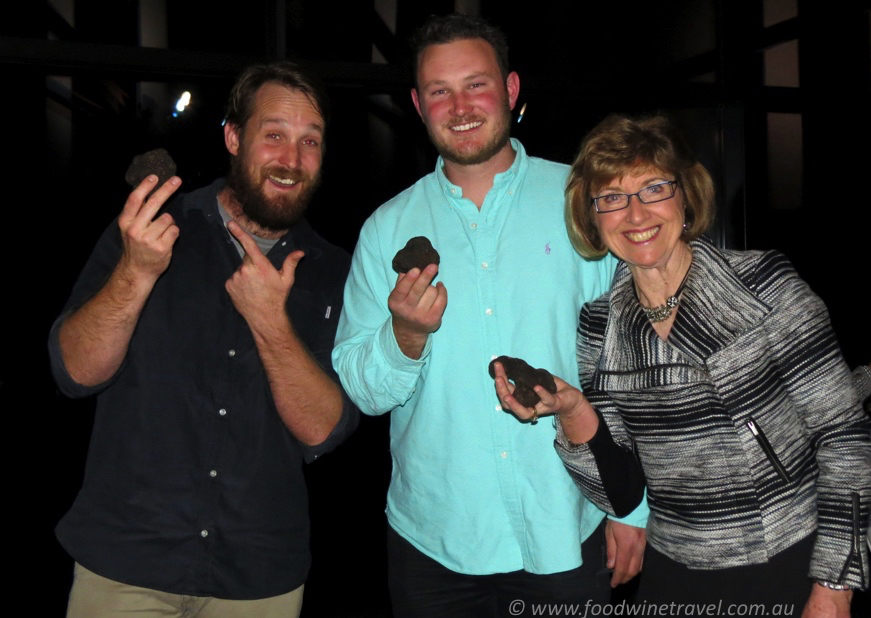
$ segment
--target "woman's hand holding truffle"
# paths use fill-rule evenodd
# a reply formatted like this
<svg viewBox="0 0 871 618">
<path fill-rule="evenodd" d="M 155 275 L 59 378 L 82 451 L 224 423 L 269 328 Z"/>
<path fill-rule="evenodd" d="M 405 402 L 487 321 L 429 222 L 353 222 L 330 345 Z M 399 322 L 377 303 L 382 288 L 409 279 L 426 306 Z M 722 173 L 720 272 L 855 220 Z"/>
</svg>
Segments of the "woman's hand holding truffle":
<svg viewBox="0 0 871 618">
<path fill-rule="evenodd" d="M 513 395 L 515 387 L 508 379 L 502 364 L 497 361 L 494 365 L 494 381 L 498 397 L 504 408 L 522 420 L 535 422 L 540 416 L 557 415 L 568 439 L 575 444 L 581 444 L 590 440 L 595 434 L 598 428 L 599 418 L 581 391 L 555 376 L 556 390 L 553 394 L 540 385 L 535 385 L 534 390 L 541 400 L 532 407 L 523 406 Z"/>
<path fill-rule="evenodd" d="M 413 268 L 407 273 L 399 275 L 395 286 L 388 298 L 388 307 L 392 316 L 392 324 L 394 335 L 401 351 L 409 358 L 418 359 L 422 353 L 429 335 L 440 327 L 442 318 L 447 304 L 447 290 L 441 282 L 431 285 L 438 272 L 438 265 L 430 264 L 423 269 Z"/>
</svg>

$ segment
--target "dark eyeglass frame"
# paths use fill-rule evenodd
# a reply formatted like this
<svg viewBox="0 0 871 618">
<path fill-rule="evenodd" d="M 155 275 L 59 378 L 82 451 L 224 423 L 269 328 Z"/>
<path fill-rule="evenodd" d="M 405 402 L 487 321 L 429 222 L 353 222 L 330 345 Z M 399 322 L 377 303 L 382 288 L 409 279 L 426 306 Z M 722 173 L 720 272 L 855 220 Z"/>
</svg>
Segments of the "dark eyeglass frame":
<svg viewBox="0 0 871 618">
<path fill-rule="evenodd" d="M 606 214 L 619 211 L 628 208 L 631 201 L 631 197 L 635 196 L 641 203 L 648 204 L 663 201 L 674 197 L 678 184 L 678 180 L 672 181 L 665 181 L 651 184 L 644 188 L 638 192 L 630 194 L 612 194 L 599 196 L 590 198 L 596 210 L 597 214 Z M 598 200 L 615 196 L 624 196 L 627 198 L 625 206 L 608 210 L 600 210 Z M 670 195 L 658 197 L 654 199 L 646 199 L 642 198 L 642 193 L 649 190 L 652 187 L 663 186 L 665 185 L 670 186 L 672 190 Z"/>
</svg>

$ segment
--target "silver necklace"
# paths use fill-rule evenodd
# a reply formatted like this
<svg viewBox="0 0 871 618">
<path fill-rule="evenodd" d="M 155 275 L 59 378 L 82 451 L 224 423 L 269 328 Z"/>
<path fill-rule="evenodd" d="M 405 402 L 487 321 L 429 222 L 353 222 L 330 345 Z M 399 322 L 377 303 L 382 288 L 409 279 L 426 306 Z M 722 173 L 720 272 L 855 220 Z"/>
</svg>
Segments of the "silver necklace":
<svg viewBox="0 0 871 618">
<path fill-rule="evenodd" d="M 679 298 L 687 281 L 692 264 L 691 262 L 683 279 L 674 294 L 668 297 L 665 303 L 657 307 L 649 308 L 639 303 L 648 320 L 653 323 L 663 322 L 669 318 L 673 310 L 679 305 Z"/>
</svg>

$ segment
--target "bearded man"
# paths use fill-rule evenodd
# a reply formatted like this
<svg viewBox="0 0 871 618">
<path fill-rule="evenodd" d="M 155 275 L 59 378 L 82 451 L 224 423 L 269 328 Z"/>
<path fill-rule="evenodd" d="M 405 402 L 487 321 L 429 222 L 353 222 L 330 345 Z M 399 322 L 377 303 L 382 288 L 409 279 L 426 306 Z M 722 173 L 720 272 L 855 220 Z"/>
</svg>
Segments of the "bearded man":
<svg viewBox="0 0 871 618">
<path fill-rule="evenodd" d="M 57 385 L 69 396 L 97 395 L 97 409 L 83 488 L 56 530 L 59 540 L 77 562 L 67 615 L 95 617 L 132 612 L 147 616 L 298 616 L 310 562 L 308 508 L 302 465 L 331 450 L 354 430 L 359 417 L 337 382 L 329 362 L 349 259 L 346 253 L 322 240 L 302 217 L 320 177 L 326 125 L 326 95 L 317 82 L 293 63 L 282 62 L 247 68 L 232 89 L 223 135 L 232 160 L 229 178 L 165 203 L 182 182 L 175 176 L 159 187 L 157 176 L 148 176 L 130 195 L 117 221 L 105 231 L 51 332 L 49 348 Z"/>
<path fill-rule="evenodd" d="M 391 414 L 391 452 L 394 464 L 387 500 L 389 583 L 394 616 L 414 618 L 547 615 L 545 608 L 608 601 L 610 587 L 632 578 L 640 569 L 645 540 L 646 504 L 622 522 L 610 521 L 578 492 L 553 449 L 555 430 L 551 422 L 521 424 L 502 410 L 486 366 L 499 354 L 518 357 L 578 384 L 574 335 L 581 306 L 609 289 L 614 259 L 589 262 L 579 257 L 571 247 L 563 220 L 564 191 L 569 167 L 527 155 L 520 142 L 509 138 L 510 119 L 521 89 L 518 74 L 508 70 L 508 46 L 503 33 L 481 19 L 460 15 L 430 18 L 413 39 L 416 72 L 412 100 L 440 156 L 435 171 L 378 209 L 363 226 L 353 259 L 332 360 L 348 393 L 366 414 Z M 393 255 L 413 236 L 427 236 L 440 254 L 440 262 L 396 276 L 391 267 Z"/>
</svg>

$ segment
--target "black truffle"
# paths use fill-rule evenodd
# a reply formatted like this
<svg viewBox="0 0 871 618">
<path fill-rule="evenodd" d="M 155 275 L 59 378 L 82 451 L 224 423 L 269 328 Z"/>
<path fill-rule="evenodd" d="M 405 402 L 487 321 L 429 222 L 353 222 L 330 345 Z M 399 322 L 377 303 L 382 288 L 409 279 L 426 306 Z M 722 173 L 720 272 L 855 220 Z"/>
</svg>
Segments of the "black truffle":
<svg viewBox="0 0 871 618">
<path fill-rule="evenodd" d="M 158 176 L 158 182 L 152 192 L 165 183 L 170 178 L 176 174 L 176 164 L 165 149 L 159 148 L 134 157 L 132 162 L 126 172 L 125 177 L 126 182 L 135 188 L 150 174 L 154 174 Z"/>
<path fill-rule="evenodd" d="M 428 264 L 440 264 L 440 257 L 437 251 L 433 247 L 429 239 L 423 236 L 419 236 L 410 239 L 404 248 L 397 252 L 392 262 L 392 267 L 395 272 L 400 273 L 406 273 L 413 268 L 424 269 Z"/>
<path fill-rule="evenodd" d="M 502 364 L 506 375 L 515 385 L 513 396 L 520 404 L 526 407 L 534 407 L 540 400 L 538 394 L 533 390 L 535 385 L 540 385 L 551 393 L 555 393 L 557 389 L 553 376 L 546 369 L 537 369 L 532 367 L 522 359 L 505 356 L 500 356 L 489 363 L 489 375 L 495 378 L 494 363 L 498 362 Z"/>
</svg>

